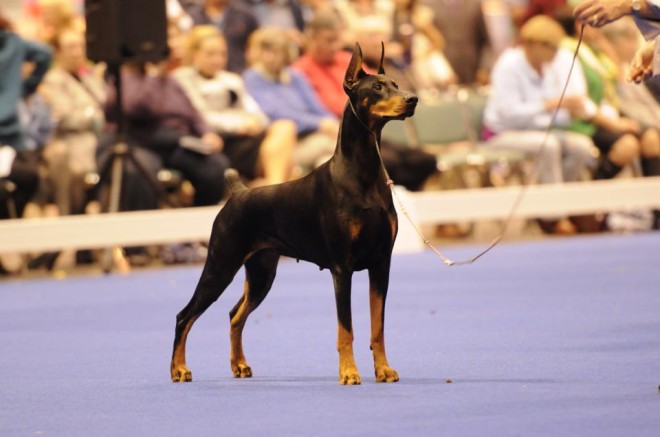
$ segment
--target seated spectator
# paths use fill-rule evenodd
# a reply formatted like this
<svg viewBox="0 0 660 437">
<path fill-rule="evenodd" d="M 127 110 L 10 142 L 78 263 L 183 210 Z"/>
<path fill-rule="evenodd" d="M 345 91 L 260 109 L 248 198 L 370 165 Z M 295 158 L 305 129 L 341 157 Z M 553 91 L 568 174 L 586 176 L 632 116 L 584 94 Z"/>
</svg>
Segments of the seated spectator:
<svg viewBox="0 0 660 437">
<path fill-rule="evenodd" d="M 343 33 L 343 46 L 352 48 L 357 38 L 357 33 L 361 28 L 363 19 L 367 17 L 375 17 L 388 23 L 393 15 L 394 5 L 391 0 L 335 0 L 335 6 L 345 28 Z"/>
<path fill-rule="evenodd" d="M 337 117 L 341 116 L 347 101 L 347 97 L 343 88 L 343 82 L 351 57 L 351 53 L 342 49 L 343 45 L 342 36 L 342 26 L 336 14 L 329 12 L 321 12 L 313 17 L 308 24 L 305 35 L 305 43 L 303 55 L 293 63 L 292 67 L 303 73 L 324 105 Z"/>
<path fill-rule="evenodd" d="M 53 138 L 48 142 L 43 151 L 43 157 L 47 165 L 49 183 L 53 191 L 55 202 L 61 215 L 83 213 L 85 196 L 84 176 L 96 171 L 96 152 L 98 137 L 104 122 L 103 105 L 105 98 L 105 88 L 101 71 L 96 71 L 89 67 L 86 60 L 84 34 L 77 28 L 64 29 L 54 40 L 55 63 L 46 76 L 40 91 L 46 98 L 52 108 L 56 129 Z"/>
<path fill-rule="evenodd" d="M 224 171 L 229 167 L 229 160 L 221 153 L 223 142 L 198 113 L 177 81 L 170 77 L 166 71 L 167 60 L 156 65 L 150 64 L 126 65 L 121 71 L 123 113 L 126 124 L 126 140 L 131 146 L 137 160 L 154 175 L 163 165 L 181 172 L 186 180 L 190 181 L 195 190 L 193 206 L 205 206 L 217 204 L 225 195 Z M 124 188 L 122 192 L 123 210 L 152 209 L 157 207 L 156 193 L 141 179 L 137 170 L 127 161 L 124 171 Z M 116 90 L 112 85 L 108 90 L 108 98 L 106 104 L 106 118 L 116 123 Z M 107 135 L 98 159 L 103 163 L 110 159 L 115 137 Z M 105 164 L 98 164 L 102 169 Z"/>
<path fill-rule="evenodd" d="M 13 33 L 11 23 L 0 14 L 0 82 L 2 89 L 0 93 L 0 182 L 10 182 L 14 187 L 13 191 L 4 193 L 6 197 L 0 202 L 0 219 L 22 217 L 25 206 L 34 195 L 38 187 L 39 180 L 36 154 L 27 150 L 24 133 L 19 115 L 19 102 L 34 93 L 47 71 L 51 61 L 51 51 L 47 46 L 26 40 Z M 23 69 L 25 62 L 33 65 L 27 77 L 23 78 Z"/>
<path fill-rule="evenodd" d="M 239 74 L 245 69 L 245 54 L 250 35 L 260 27 L 258 21 L 248 6 L 238 0 L 203 0 L 198 3 L 185 5 L 186 10 L 192 19 L 195 25 L 214 25 L 220 29 L 227 42 L 228 52 L 227 70 Z"/>
<path fill-rule="evenodd" d="M 645 84 L 635 84 L 625 80 L 626 70 L 641 44 L 637 28 L 631 19 L 624 18 L 602 28 L 604 35 L 612 46 L 621 70 L 617 83 L 617 93 L 620 103 L 620 110 L 623 115 L 637 121 L 643 131 L 648 133 L 642 137 L 641 150 L 641 168 L 644 176 L 660 176 L 660 142 L 656 141 L 660 129 L 660 106 L 653 94 Z M 654 210 L 654 229 L 660 229 L 660 210 Z M 655 141 L 649 141 L 653 136 L 657 137 Z"/>
<path fill-rule="evenodd" d="M 233 167 L 237 169 L 242 176 L 250 180 L 258 178 L 269 184 L 280 183 L 290 179 L 293 166 L 292 161 L 292 153 L 296 143 L 296 134 L 294 122 L 287 120 L 278 120 L 269 125 L 269 120 L 246 90 L 241 76 L 224 70 L 227 58 L 227 48 L 225 40 L 217 28 L 213 26 L 196 26 L 189 36 L 188 53 L 188 66 L 178 68 L 173 75 L 181 84 L 193 104 L 209 125 L 213 127 L 223 140 L 223 153 L 228 156 Z"/>
<path fill-rule="evenodd" d="M 355 32 L 356 41 L 360 43 L 363 53 L 365 67 L 375 72 L 380 62 L 382 45 L 385 44 L 385 57 L 383 64 L 388 76 L 398 83 L 400 88 L 416 92 L 420 91 L 417 86 L 414 78 L 408 70 L 407 66 L 403 63 L 399 53 L 396 51 L 390 55 L 387 48 L 392 46 L 392 31 L 390 21 L 378 16 L 366 16 L 360 20 L 360 26 Z"/>
<path fill-rule="evenodd" d="M 391 56 L 398 52 L 400 62 L 409 69 L 418 90 L 422 95 L 426 92 L 434 94 L 457 82 L 457 77 L 442 52 L 445 45 L 444 39 L 440 31 L 435 27 L 432 9 L 416 0 L 394 0 L 395 7 L 392 19 L 392 41 L 385 49 Z"/>
<path fill-rule="evenodd" d="M 290 120 L 295 122 L 298 144 L 294 152 L 294 163 L 307 171 L 327 160 L 334 152 L 339 128 L 339 122 L 336 116 L 327 110 L 318 99 L 313 89 L 303 74 L 289 67 L 291 63 L 291 51 L 290 40 L 284 30 L 275 28 L 265 28 L 257 31 L 250 39 L 248 55 L 252 66 L 244 74 L 245 83 L 249 92 L 271 120 Z"/>
<path fill-rule="evenodd" d="M 591 135 L 595 144 L 601 152 L 600 161 L 593 175 L 594 179 L 609 179 L 614 177 L 626 166 L 630 164 L 641 156 L 645 175 L 652 176 L 660 175 L 660 166 L 654 163 L 658 161 L 660 154 L 660 136 L 657 129 L 651 126 L 643 126 L 636 120 L 620 115 L 621 107 L 616 85 L 621 73 L 616 61 L 617 55 L 599 28 L 584 26 L 583 41 L 578 56 L 587 83 L 588 95 L 593 103 L 588 109 L 585 119 L 575 123 L 573 129 Z M 572 48 L 576 46 L 576 40 L 567 40 L 566 46 Z M 575 29 L 582 25 L 579 21 L 575 21 Z"/>
<path fill-rule="evenodd" d="M 559 24 L 547 16 L 538 16 L 529 20 L 520 30 L 521 43 L 519 47 L 507 49 L 497 61 L 491 75 L 492 90 L 485 109 L 484 120 L 490 147 L 515 149 L 533 153 L 542 153 L 536 158 L 538 182 L 544 184 L 578 181 L 583 170 L 591 162 L 593 144 L 589 136 L 566 130 L 575 117 L 581 115 L 586 93 L 584 80 L 578 64 L 571 76 L 565 96 L 559 108 L 553 129 L 546 138 L 546 132 L 554 112 L 558 109 L 559 101 L 572 61 L 572 54 L 559 48 L 565 33 Z M 544 231 L 562 234 L 576 233 L 576 227 L 566 218 L 558 218 L 551 221 L 540 222 Z"/>
<path fill-rule="evenodd" d="M 494 50 L 484 14 L 484 2 L 480 0 L 426 0 L 425 3 L 432 9 L 435 27 L 440 31 L 446 42 L 443 53 L 456 75 L 459 84 L 471 86 L 477 84 L 482 85 L 488 83 L 489 75 L 494 59 Z"/>
<path fill-rule="evenodd" d="M 307 24 L 305 54 L 293 64 L 293 68 L 299 70 L 307 77 L 319 98 L 332 113 L 340 117 L 346 105 L 347 97 L 343 89 L 344 78 L 351 56 L 348 52 L 341 50 L 341 27 L 336 15 L 326 12 L 320 12 Z M 437 164 L 434 156 L 417 149 L 412 149 L 405 146 L 385 142 L 381 143 L 381 151 L 386 168 L 396 183 L 402 185 L 411 190 L 419 190 L 430 175 L 436 172 Z M 364 61 L 378 63 L 380 59 L 380 43 L 374 39 L 376 48 L 372 48 L 373 44 L 363 47 Z"/>
</svg>

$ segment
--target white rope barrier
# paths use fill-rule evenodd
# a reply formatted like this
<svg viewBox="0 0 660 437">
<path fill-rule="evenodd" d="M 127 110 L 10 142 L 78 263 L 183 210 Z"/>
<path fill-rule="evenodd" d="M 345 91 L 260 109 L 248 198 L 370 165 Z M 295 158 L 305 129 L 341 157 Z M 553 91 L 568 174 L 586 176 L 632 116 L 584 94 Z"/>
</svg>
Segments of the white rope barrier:
<svg viewBox="0 0 660 437">
<path fill-rule="evenodd" d="M 65 249 L 98 248 L 118 246 L 162 244 L 190 241 L 207 241 L 213 221 L 220 207 L 190 208 L 32 219 L 8 220 L 0 221 L 0 253 L 23 253 Z M 514 218 L 531 218 L 614 211 L 641 208 L 660 208 L 660 177 L 656 177 L 531 186 L 528 190 Z M 505 188 L 491 188 L 413 193 L 400 190 L 399 194 L 413 220 L 419 225 L 504 219 L 519 191 L 519 185 Z M 400 253 L 424 250 L 424 246 L 412 227 L 400 214 L 400 231 L 394 251 Z"/>
</svg>

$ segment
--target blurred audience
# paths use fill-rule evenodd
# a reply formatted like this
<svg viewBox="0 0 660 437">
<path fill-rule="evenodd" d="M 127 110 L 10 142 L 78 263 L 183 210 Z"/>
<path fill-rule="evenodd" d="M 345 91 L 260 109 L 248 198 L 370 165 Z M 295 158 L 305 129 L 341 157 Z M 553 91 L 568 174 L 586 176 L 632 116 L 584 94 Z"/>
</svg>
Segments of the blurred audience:
<svg viewBox="0 0 660 437">
<path fill-rule="evenodd" d="M 243 0 L 251 9 L 258 21 L 260 27 L 276 27 L 288 30 L 290 37 L 297 41 L 301 41 L 300 36 L 304 30 L 305 26 L 305 21 L 303 5 L 297 0 Z"/>
<path fill-rule="evenodd" d="M 291 178 L 292 166 L 292 153 L 296 143 L 296 132 L 294 122 L 287 120 L 278 120 L 271 123 L 255 101 L 247 92 L 241 76 L 224 70 L 227 60 L 227 46 L 223 36 L 215 26 L 196 26 L 189 36 L 187 65 L 176 70 L 173 76 L 180 82 L 193 104 L 208 124 L 212 126 L 223 140 L 223 152 L 242 176 L 250 180 L 259 180 L 267 184 L 281 183 Z"/>
<path fill-rule="evenodd" d="M 329 158 L 334 151 L 339 128 L 338 118 L 321 103 L 309 82 L 303 74 L 291 68 L 292 58 L 299 49 L 293 45 L 286 31 L 278 28 L 261 28 L 251 37 L 248 54 L 251 66 L 243 75 L 247 89 L 271 120 L 289 120 L 295 122 L 298 144 L 294 152 L 294 163 L 305 171 L 309 171 Z"/>
<path fill-rule="evenodd" d="M 195 189 L 193 206 L 203 206 L 217 204 L 225 195 L 224 171 L 229 167 L 229 161 L 222 151 L 223 141 L 204 120 L 190 101 L 178 82 L 167 73 L 167 60 L 157 64 L 127 64 L 121 71 L 122 91 L 122 108 L 126 123 L 126 141 L 133 146 L 133 152 L 137 160 L 154 176 L 163 165 L 181 172 Z M 156 194 L 129 159 L 124 169 L 124 182 L 131 190 L 122 190 L 122 210 L 152 209 L 158 206 Z M 112 152 L 116 137 L 111 130 L 105 137 L 99 154 L 100 168 L 104 167 L 106 161 L 112 158 Z M 106 117 L 116 124 L 116 91 L 114 86 L 109 86 L 106 104 Z"/>
<path fill-rule="evenodd" d="M 543 14 L 552 17 L 568 17 L 572 16 L 573 7 L 569 4 L 567 0 L 525 0 L 516 2 L 512 7 L 512 17 L 515 24 L 519 27 L 523 25 L 528 20 L 534 16 Z"/>
<path fill-rule="evenodd" d="M 305 43 L 303 55 L 293 63 L 293 68 L 303 73 L 326 108 L 336 116 L 340 117 L 346 104 L 347 98 L 343 88 L 343 83 L 346 70 L 351 58 L 351 53 L 343 49 L 342 31 L 343 27 L 337 15 L 328 11 L 316 14 L 308 24 L 305 33 Z"/>
<path fill-rule="evenodd" d="M 626 70 L 642 43 L 634 23 L 631 19 L 625 18 L 602 28 L 604 35 L 611 45 L 621 71 L 617 81 L 617 89 L 620 105 L 620 110 L 623 115 L 637 121 L 643 131 L 655 141 L 642 142 L 640 164 L 643 176 L 660 176 L 660 143 L 657 138 L 660 127 L 660 105 L 649 89 L 645 84 L 635 84 L 626 80 Z M 660 210 L 654 210 L 653 229 L 660 229 Z"/>
<path fill-rule="evenodd" d="M 143 169 L 154 178 L 163 167 L 178 170 L 194 187 L 193 205 L 216 205 L 225 195 L 224 170 L 232 165 L 253 186 L 283 182 L 314 168 L 333 154 L 346 98 L 342 82 L 356 40 L 362 45 L 365 71 L 375 73 L 381 58 L 381 43 L 385 44 L 384 70 L 400 87 L 417 93 L 423 106 L 459 86 L 479 87 L 490 95 L 484 115 L 484 133 L 490 146 L 538 152 L 566 79 L 576 41 L 565 39 L 559 47 L 563 34 L 551 17 L 559 18 L 572 35 L 576 33 L 570 7 L 577 5 L 577 17 L 589 20 L 580 54 L 557 118 L 539 160 L 538 183 L 558 183 L 579 180 L 589 166 L 595 179 L 611 178 L 637 159 L 644 176 L 660 176 L 660 86 L 633 85 L 625 79 L 639 79 L 640 59 L 655 42 L 644 43 L 630 17 L 596 29 L 630 11 L 607 1 L 619 14 L 594 20 L 595 0 L 165 0 L 170 58 L 157 64 L 127 61 L 122 69 L 123 102 L 127 139 L 140 170 L 129 158 L 125 163 L 121 210 L 156 209 L 160 202 L 155 188 L 140 174 Z M 104 65 L 92 65 L 85 57 L 84 0 L 26 0 L 16 27 L 0 16 L 0 218 L 23 215 L 26 203 L 54 201 L 60 214 L 82 213 L 87 202 L 84 175 L 108 168 L 117 140 L 116 97 L 112 74 L 104 78 Z M 422 189 L 428 176 L 437 171 L 435 157 L 413 148 L 382 142 L 384 164 L 396 182 L 412 190 Z M 565 217 L 540 222 L 546 232 L 573 233 L 576 229 Z M 495 10 L 502 18 L 499 28 L 488 21 Z M 503 49 L 518 36 L 521 45 Z M 50 44 L 55 51 L 54 64 L 45 43 Z"/>
<path fill-rule="evenodd" d="M 55 63 L 46 76 L 40 90 L 51 106 L 56 127 L 53 138 L 48 142 L 43 151 L 43 157 L 48 169 L 48 178 L 59 213 L 64 215 L 82 213 L 84 208 L 85 194 L 84 176 L 97 171 L 95 160 L 98 138 L 104 123 L 103 105 L 105 100 L 105 85 L 103 81 L 103 71 L 89 66 L 86 59 L 84 33 L 76 28 L 62 29 L 53 41 L 55 52 Z"/>
<path fill-rule="evenodd" d="M 24 18 L 18 22 L 17 31 L 24 36 L 48 43 L 52 43 L 62 29 L 72 28 L 83 31 L 85 28 L 84 18 L 82 14 L 82 1 L 64 0 L 30 0 L 25 3 L 25 11 Z"/>
<path fill-rule="evenodd" d="M 423 0 L 432 9 L 436 28 L 440 31 L 445 40 L 444 54 L 456 74 L 459 83 L 465 85 L 484 84 L 488 82 L 490 68 L 494 61 L 490 40 L 483 13 L 481 0 Z"/>
<path fill-rule="evenodd" d="M 305 54 L 294 63 L 293 67 L 299 70 L 308 78 L 319 98 L 337 117 L 341 117 L 346 105 L 347 97 L 343 89 L 344 76 L 351 57 L 349 53 L 340 49 L 340 27 L 336 15 L 320 12 L 308 24 Z M 386 168 L 396 183 L 402 185 L 411 190 L 416 190 L 420 189 L 428 177 L 437 171 L 436 157 L 420 150 L 383 141 L 381 145 L 381 152 Z M 379 48 L 376 49 L 376 56 L 380 56 Z M 367 48 L 369 53 L 374 52 L 371 48 Z M 376 70 L 369 72 L 375 74 Z"/>
<path fill-rule="evenodd" d="M 383 61 L 383 65 L 388 75 L 398 83 L 401 88 L 417 92 L 418 90 L 411 70 L 401 62 L 401 58 L 394 54 L 390 56 L 387 48 L 391 42 L 391 22 L 379 16 L 372 15 L 363 17 L 360 21 L 360 25 L 355 34 L 356 41 L 360 43 L 363 51 L 363 62 L 366 68 L 376 72 L 380 62 L 383 42 L 385 45 L 385 57 Z"/>
<path fill-rule="evenodd" d="M 334 0 L 335 6 L 344 26 L 343 37 L 345 48 L 352 48 L 357 38 L 357 34 L 362 24 L 362 20 L 366 17 L 376 17 L 383 20 L 389 24 L 392 18 L 394 7 L 393 0 Z"/>
<path fill-rule="evenodd" d="M 203 5 L 195 3 L 188 5 L 187 10 L 195 25 L 214 25 L 221 30 L 227 43 L 228 53 L 227 70 L 240 74 L 246 67 L 245 55 L 249 36 L 259 27 L 259 23 L 250 8 L 239 0 L 204 0 Z"/>
<path fill-rule="evenodd" d="M 395 7 L 392 19 L 393 23 L 393 30 L 392 43 L 386 48 L 390 55 L 399 53 L 399 58 L 405 68 L 410 70 L 416 86 L 419 92 L 425 91 L 442 90 L 457 82 L 457 77 L 444 55 L 445 41 L 441 33 L 434 24 L 434 18 L 432 9 L 416 0 L 394 0 Z"/>
<path fill-rule="evenodd" d="M 47 71 L 52 57 L 50 48 L 42 44 L 24 39 L 12 31 L 12 24 L 0 13 L 0 180 L 3 186 L 0 190 L 3 198 L 0 202 L 0 219 L 22 217 L 25 206 L 38 189 L 38 157 L 33 151 L 29 151 L 20 117 L 19 106 L 20 102 L 34 93 Z M 29 63 L 28 73 L 24 74 L 25 63 Z M 12 191 L 7 183 L 13 186 Z"/>
<path fill-rule="evenodd" d="M 591 135 L 595 144 L 601 152 L 599 163 L 593 175 L 593 179 L 609 179 L 615 177 L 623 168 L 643 156 L 645 175 L 660 175 L 660 167 L 652 164 L 646 165 L 646 159 L 655 163 L 660 153 L 660 136 L 654 127 L 644 127 L 636 120 L 620 115 L 620 101 L 617 92 L 617 80 L 621 73 L 616 61 L 617 57 L 616 53 L 600 29 L 588 26 L 584 28 L 583 41 L 578 56 L 586 82 L 590 104 L 585 107 L 585 116 L 574 124 L 573 130 Z M 575 39 L 566 41 L 566 45 L 572 50 L 577 46 Z M 574 29 L 577 30 L 582 24 L 576 20 Z"/>
<path fill-rule="evenodd" d="M 520 46 L 506 50 L 494 66 L 491 79 L 492 89 L 485 111 L 484 120 L 490 147 L 515 149 L 538 154 L 536 173 L 540 184 L 549 184 L 579 180 L 583 169 L 591 162 L 593 142 L 588 136 L 566 130 L 575 118 L 582 116 L 582 108 L 587 95 L 579 64 L 573 73 L 552 130 L 546 137 L 546 132 L 553 113 L 558 107 L 564 84 L 571 66 L 572 54 L 559 48 L 565 34 L 560 24 L 548 17 L 540 15 L 528 20 L 520 31 Z M 566 218 L 540 221 L 543 231 L 561 234 L 576 233 L 576 227 Z"/>
</svg>

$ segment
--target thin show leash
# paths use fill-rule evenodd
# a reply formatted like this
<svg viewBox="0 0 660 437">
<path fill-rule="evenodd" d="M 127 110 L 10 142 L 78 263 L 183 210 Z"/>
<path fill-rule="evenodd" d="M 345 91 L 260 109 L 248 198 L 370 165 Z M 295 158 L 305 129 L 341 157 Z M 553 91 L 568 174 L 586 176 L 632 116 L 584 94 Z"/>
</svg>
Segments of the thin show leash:
<svg viewBox="0 0 660 437">
<path fill-rule="evenodd" d="M 471 264 L 497 246 L 504 236 L 528 189 L 528 185 L 523 184 L 505 220 L 501 226 L 499 233 L 485 249 L 473 257 L 460 261 L 454 261 L 445 256 L 442 251 L 434 246 L 412 219 L 407 209 L 394 188 L 394 182 L 391 178 L 385 167 L 380 150 L 380 145 L 376 134 L 372 133 L 374 137 L 377 152 L 389 187 L 401 210 L 424 243 L 427 246 L 435 253 L 446 266 L 458 266 Z M 547 142 L 564 98 L 583 38 L 584 23 L 581 28 L 577 45 L 573 56 L 571 65 L 559 100 L 547 128 L 539 149 L 536 153 L 534 160 L 536 163 L 544 151 Z M 352 103 L 349 98 L 349 104 L 355 116 L 362 125 L 369 130 L 367 126 L 359 117 Z M 532 176 L 535 177 L 538 172 L 538 165 L 536 165 Z"/>
</svg>

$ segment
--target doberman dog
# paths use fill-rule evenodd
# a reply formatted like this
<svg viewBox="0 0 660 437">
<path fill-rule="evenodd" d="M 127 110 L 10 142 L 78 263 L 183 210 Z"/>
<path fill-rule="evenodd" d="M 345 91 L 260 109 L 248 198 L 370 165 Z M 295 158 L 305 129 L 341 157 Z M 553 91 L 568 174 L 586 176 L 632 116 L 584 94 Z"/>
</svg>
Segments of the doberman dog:
<svg viewBox="0 0 660 437">
<path fill-rule="evenodd" d="M 338 321 L 339 384 L 360 384 L 361 380 L 354 358 L 351 306 L 351 284 L 353 272 L 368 269 L 372 348 L 377 382 L 394 382 L 399 380 L 397 372 L 390 367 L 386 358 L 384 338 L 384 311 L 387 292 L 392 251 L 398 228 L 397 217 L 388 180 L 379 155 L 379 142 L 382 129 L 388 120 L 401 120 L 414 114 L 418 98 L 413 94 L 402 92 L 383 70 L 383 50 L 377 75 L 368 74 L 363 70 L 361 48 L 357 43 L 343 81 L 349 99 L 343 113 L 336 150 L 329 160 L 302 178 L 281 184 L 249 189 L 241 183 L 236 172 L 230 169 L 225 175 L 232 195 L 214 220 L 206 263 L 191 300 L 177 316 L 170 378 L 175 382 L 192 381 L 192 373 L 186 366 L 185 353 L 186 339 L 193 324 L 210 305 L 215 302 L 230 283 L 241 266 L 245 266 L 246 278 L 242 297 L 230 312 L 231 368 L 236 378 L 252 377 L 252 371 L 246 362 L 242 346 L 242 332 L 249 314 L 259 306 L 271 288 L 280 256 L 285 256 L 317 264 L 322 269 L 329 269 L 333 277 Z"/>
</svg>

